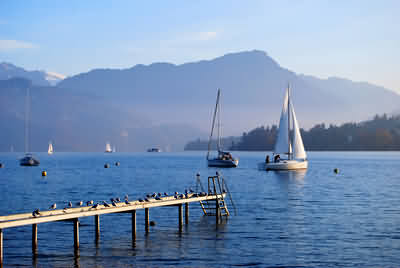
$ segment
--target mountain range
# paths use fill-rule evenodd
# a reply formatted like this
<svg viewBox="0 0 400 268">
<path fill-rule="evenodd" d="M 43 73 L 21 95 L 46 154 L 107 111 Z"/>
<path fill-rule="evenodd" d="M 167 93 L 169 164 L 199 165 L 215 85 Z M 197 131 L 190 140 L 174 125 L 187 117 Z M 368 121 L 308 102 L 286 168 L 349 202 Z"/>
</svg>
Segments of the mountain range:
<svg viewBox="0 0 400 268">
<path fill-rule="evenodd" d="M 6 62 L 2 62 L 0 65 L 0 80 L 4 80 L 17 77 L 21 78 L 25 78 L 31 80 L 33 84 L 40 86 L 54 86 L 66 77 L 63 75 L 52 72 L 40 71 L 28 71 L 22 68 Z"/>
<path fill-rule="evenodd" d="M 284 91 L 289 82 L 292 89 L 293 100 L 300 125 L 307 128 L 317 123 L 337 123 L 366 120 L 378 114 L 395 112 L 400 106 L 400 97 L 397 93 L 379 86 L 335 77 L 324 79 L 296 73 L 282 67 L 263 51 L 255 50 L 229 54 L 214 59 L 177 65 L 166 63 L 155 63 L 148 65 L 138 65 L 125 69 L 97 69 L 66 78 L 58 82 L 56 86 L 50 86 L 36 77 L 20 75 L 5 77 L 9 80 L 0 81 L 0 118 L 8 123 L 3 132 L 0 142 L 0 151 L 9 150 L 10 144 L 14 144 L 14 148 L 23 148 L 23 127 L 24 99 L 27 80 L 15 77 L 23 77 L 31 80 L 32 109 L 31 138 L 33 151 L 45 151 L 49 139 L 55 142 L 55 150 L 70 151 L 103 151 L 106 140 L 116 145 L 119 151 L 142 151 L 150 147 L 167 148 L 174 151 L 180 151 L 189 140 L 208 137 L 217 88 L 222 88 L 222 124 L 224 136 L 239 135 L 244 131 L 263 125 L 278 124 Z"/>
</svg>

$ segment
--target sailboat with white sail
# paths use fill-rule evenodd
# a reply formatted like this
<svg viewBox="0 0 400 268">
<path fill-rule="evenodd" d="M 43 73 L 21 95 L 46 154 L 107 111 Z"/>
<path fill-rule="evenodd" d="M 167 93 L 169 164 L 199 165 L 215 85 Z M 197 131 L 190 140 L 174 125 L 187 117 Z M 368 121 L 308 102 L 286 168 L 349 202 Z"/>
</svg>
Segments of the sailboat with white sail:
<svg viewBox="0 0 400 268">
<path fill-rule="evenodd" d="M 50 155 L 54 153 L 52 152 L 54 152 L 52 143 L 50 140 L 48 148 L 48 154 Z"/>
<path fill-rule="evenodd" d="M 278 134 L 274 150 L 272 162 L 267 160 L 264 164 L 266 170 L 290 170 L 307 169 L 308 165 L 307 157 L 303 143 L 291 98 L 290 91 L 290 86 L 288 85 L 285 95 L 280 120 Z M 280 155 L 286 155 L 288 159 L 281 158 Z"/>
<path fill-rule="evenodd" d="M 232 157 L 231 153 L 223 150 L 221 142 L 221 137 L 220 102 L 220 89 L 218 89 L 216 104 L 213 117 L 211 132 L 209 140 L 207 156 L 208 167 L 237 167 L 239 160 Z M 210 158 L 211 145 L 216 121 L 217 118 L 217 149 L 218 155 L 214 158 Z"/>
<path fill-rule="evenodd" d="M 105 153 L 111 153 L 114 151 L 112 151 L 110 143 L 106 143 L 106 146 Z"/>
</svg>

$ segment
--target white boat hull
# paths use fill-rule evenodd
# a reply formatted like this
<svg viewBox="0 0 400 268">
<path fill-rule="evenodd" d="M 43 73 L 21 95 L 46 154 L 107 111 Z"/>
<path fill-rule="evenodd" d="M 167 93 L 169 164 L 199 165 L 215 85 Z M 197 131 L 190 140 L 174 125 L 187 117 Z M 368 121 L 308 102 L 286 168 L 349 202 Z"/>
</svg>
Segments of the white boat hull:
<svg viewBox="0 0 400 268">
<path fill-rule="evenodd" d="M 292 170 L 307 169 L 308 167 L 308 161 L 306 160 L 280 160 L 279 162 L 263 163 L 265 171 L 266 170 Z"/>
<path fill-rule="evenodd" d="M 239 160 L 237 159 L 230 160 L 214 159 L 209 159 L 208 162 L 208 166 L 211 167 L 237 167 L 238 165 Z"/>
</svg>

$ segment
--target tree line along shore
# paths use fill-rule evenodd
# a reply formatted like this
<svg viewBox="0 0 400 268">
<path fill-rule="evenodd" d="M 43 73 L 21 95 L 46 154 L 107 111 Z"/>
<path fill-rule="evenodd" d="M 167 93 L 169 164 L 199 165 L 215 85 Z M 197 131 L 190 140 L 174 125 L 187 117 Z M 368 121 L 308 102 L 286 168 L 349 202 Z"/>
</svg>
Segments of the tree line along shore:
<svg viewBox="0 0 400 268">
<path fill-rule="evenodd" d="M 345 123 L 338 126 L 331 124 L 327 127 L 324 123 L 316 125 L 308 130 L 301 129 L 305 149 L 309 151 L 395 151 L 400 150 L 400 115 L 389 116 L 385 114 L 381 115 L 377 115 L 371 120 L 355 123 Z M 275 124 L 271 126 L 261 126 L 244 133 L 239 137 L 228 137 L 221 139 L 225 149 L 239 151 L 273 151 L 277 135 L 278 128 Z M 188 142 L 185 146 L 183 150 L 208 150 L 208 140 L 197 140 Z M 215 148 L 215 141 L 212 141 L 212 148 Z"/>
</svg>

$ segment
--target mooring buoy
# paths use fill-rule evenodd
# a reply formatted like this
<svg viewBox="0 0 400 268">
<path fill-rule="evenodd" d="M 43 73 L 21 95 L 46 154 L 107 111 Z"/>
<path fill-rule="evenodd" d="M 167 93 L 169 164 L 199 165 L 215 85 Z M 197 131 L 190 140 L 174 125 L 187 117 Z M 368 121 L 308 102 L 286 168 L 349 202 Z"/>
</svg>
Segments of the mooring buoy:
<svg viewBox="0 0 400 268">
<path fill-rule="evenodd" d="M 0 168 L 3 168 L 4 166 L 1 162 L 0 164 Z"/>
<path fill-rule="evenodd" d="M 43 177 L 47 176 L 47 172 L 44 170 L 43 172 L 42 170 L 42 175 Z"/>
<path fill-rule="evenodd" d="M 334 171 L 334 173 L 338 174 L 339 173 L 339 169 L 337 168 L 335 168 Z"/>
<path fill-rule="evenodd" d="M 110 167 L 108 163 L 106 163 L 105 165 L 104 163 L 104 168 L 109 168 Z"/>
<path fill-rule="evenodd" d="M 154 221 L 150 221 L 150 226 L 155 226 L 156 224 L 156 222 Z"/>
<path fill-rule="evenodd" d="M 120 166 L 120 162 L 116 162 L 115 165 L 116 166 Z"/>
</svg>

